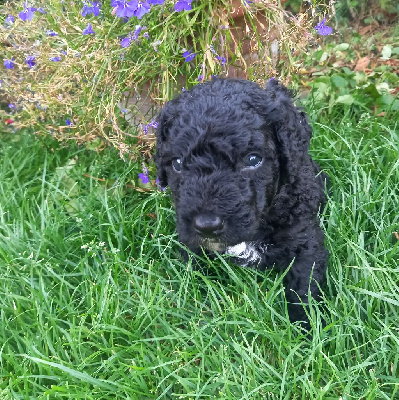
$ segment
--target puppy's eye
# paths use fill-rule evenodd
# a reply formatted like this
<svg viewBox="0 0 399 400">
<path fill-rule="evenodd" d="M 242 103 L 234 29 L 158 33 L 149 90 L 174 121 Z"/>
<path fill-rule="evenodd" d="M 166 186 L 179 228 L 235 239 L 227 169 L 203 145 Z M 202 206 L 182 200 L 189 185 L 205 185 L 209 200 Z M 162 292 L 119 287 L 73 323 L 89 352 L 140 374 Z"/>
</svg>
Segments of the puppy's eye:
<svg viewBox="0 0 399 400">
<path fill-rule="evenodd" d="M 177 158 L 176 158 L 172 160 L 172 167 L 174 171 L 180 173 L 182 168 L 182 163 L 181 159 Z"/>
<path fill-rule="evenodd" d="M 249 154 L 251 155 L 246 156 L 243 161 L 244 163 L 244 168 L 255 168 L 261 165 L 262 161 L 262 157 L 258 155 L 254 154 Z"/>
</svg>

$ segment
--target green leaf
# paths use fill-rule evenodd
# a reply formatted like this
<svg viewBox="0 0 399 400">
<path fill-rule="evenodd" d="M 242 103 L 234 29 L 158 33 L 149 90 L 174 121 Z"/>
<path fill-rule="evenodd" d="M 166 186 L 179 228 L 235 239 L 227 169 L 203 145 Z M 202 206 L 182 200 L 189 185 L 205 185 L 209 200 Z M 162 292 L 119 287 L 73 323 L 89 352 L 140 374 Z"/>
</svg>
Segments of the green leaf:
<svg viewBox="0 0 399 400">
<path fill-rule="evenodd" d="M 376 87 L 374 84 L 369 84 L 365 89 L 364 87 L 364 92 L 370 96 L 375 99 L 379 98 L 381 96 Z"/>
<path fill-rule="evenodd" d="M 94 378 L 87 374 L 57 363 L 25 355 L 24 354 L 24 357 L 36 363 L 44 364 L 60 370 L 64 373 L 76 379 L 92 385 L 96 387 L 96 386 L 101 387 L 105 389 L 113 391 L 117 389 L 116 383 L 111 382 L 107 382 L 107 381 Z"/>
<path fill-rule="evenodd" d="M 392 50 L 391 46 L 387 45 L 385 45 L 382 50 L 381 53 L 381 59 L 386 59 L 384 60 L 390 59 L 392 54 Z"/>
<path fill-rule="evenodd" d="M 390 94 L 385 94 L 381 96 L 381 98 L 376 103 L 379 105 L 383 106 L 385 109 L 389 109 L 393 111 L 398 111 L 399 109 L 399 100 L 395 98 Z"/>
<path fill-rule="evenodd" d="M 347 67 L 343 67 L 342 69 L 345 74 L 349 76 L 353 75 L 354 73 L 352 70 Z"/>
<path fill-rule="evenodd" d="M 323 100 L 328 96 L 328 92 L 329 86 L 326 84 L 322 82 L 319 82 L 316 87 L 314 85 L 313 94 L 314 99 L 319 101 Z"/>
<path fill-rule="evenodd" d="M 330 86 L 331 86 L 331 78 L 328 76 L 323 75 L 318 77 L 314 80 L 314 83 L 318 84 L 320 83 L 324 83 Z M 308 84 L 312 84 L 311 82 Z"/>
<path fill-rule="evenodd" d="M 347 105 L 352 105 L 354 101 L 354 97 L 352 95 L 348 94 L 340 96 L 335 100 L 335 104 L 336 103 Z"/>
<path fill-rule="evenodd" d="M 399 86 L 399 78 L 398 74 L 391 72 L 385 72 L 381 78 L 386 82 L 387 82 L 394 85 L 395 86 Z"/>
<path fill-rule="evenodd" d="M 357 71 L 355 74 L 355 76 L 353 78 L 355 81 L 357 85 L 364 84 L 367 82 L 367 76 L 364 72 L 360 71 Z"/>
<path fill-rule="evenodd" d="M 321 63 L 325 61 L 329 58 L 330 54 L 327 52 L 323 52 L 319 60 L 320 64 Z"/>
<path fill-rule="evenodd" d="M 340 44 L 336 46 L 335 46 L 334 50 L 337 51 L 345 51 L 350 47 L 349 43 L 342 43 Z"/>
<path fill-rule="evenodd" d="M 376 84 L 376 88 L 380 94 L 384 94 L 389 92 L 389 84 L 386 82 L 383 82 Z"/>
<path fill-rule="evenodd" d="M 348 82 L 347 79 L 344 78 L 339 75 L 333 75 L 331 78 L 331 80 L 334 86 L 335 86 L 338 88 L 346 87 L 348 86 Z"/>
</svg>

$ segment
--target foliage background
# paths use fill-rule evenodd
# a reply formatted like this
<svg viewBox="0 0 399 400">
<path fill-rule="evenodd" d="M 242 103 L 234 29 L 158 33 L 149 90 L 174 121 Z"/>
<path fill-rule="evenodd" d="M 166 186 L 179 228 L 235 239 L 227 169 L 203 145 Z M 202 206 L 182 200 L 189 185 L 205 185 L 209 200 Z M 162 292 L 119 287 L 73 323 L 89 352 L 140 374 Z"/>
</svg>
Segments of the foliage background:
<svg viewBox="0 0 399 400">
<path fill-rule="evenodd" d="M 35 7 L 43 6 L 47 14 L 36 12 L 32 21 L 23 21 L 16 16 L 23 8 L 23 1 L 7 2 L 1 9 L 0 43 L 4 59 L 15 59 L 15 69 L 3 71 L 1 93 L 3 104 L 14 103 L 19 111 L 12 116 L 16 127 L 34 127 L 36 134 L 50 135 L 63 142 L 73 141 L 98 150 L 110 145 L 114 146 L 122 157 L 135 158 L 140 154 L 149 156 L 154 138 L 144 130 L 164 102 L 180 91 L 214 75 L 226 76 L 231 68 L 242 69 L 242 76 L 262 82 L 277 75 L 283 82 L 289 82 L 293 73 L 302 63 L 292 55 L 302 55 L 311 40 L 317 35 L 313 28 L 328 9 L 324 6 L 316 13 L 306 10 L 294 16 L 280 6 L 277 0 L 272 2 L 256 1 L 247 4 L 240 1 L 197 1 L 192 3 L 192 11 L 173 12 L 173 2 L 152 6 L 151 11 L 139 21 L 135 16 L 126 21 L 114 15 L 109 1 L 104 1 L 99 16 L 81 16 L 83 2 L 61 2 L 52 0 L 35 2 Z M 136 41 L 126 48 L 121 47 L 121 40 L 136 30 L 137 24 L 145 27 Z M 246 62 L 244 45 L 249 46 L 252 54 L 259 54 L 255 62 Z M 198 54 L 193 61 L 185 62 L 182 55 L 187 50 Z M 31 55 L 36 56 L 34 68 L 28 68 L 24 60 Z M 95 35 L 82 35 L 83 30 L 89 22 L 93 27 Z M 235 26 L 239 12 L 246 15 L 241 27 Z M 13 24 L 4 23 L 8 13 L 16 17 Z M 269 47 L 273 40 L 278 40 L 279 46 L 273 50 Z M 49 29 L 59 34 L 52 37 L 45 35 Z M 53 57 L 62 57 L 60 62 L 49 61 Z M 73 124 L 66 125 L 66 118 Z M 236 28 L 241 32 L 237 37 Z"/>
</svg>

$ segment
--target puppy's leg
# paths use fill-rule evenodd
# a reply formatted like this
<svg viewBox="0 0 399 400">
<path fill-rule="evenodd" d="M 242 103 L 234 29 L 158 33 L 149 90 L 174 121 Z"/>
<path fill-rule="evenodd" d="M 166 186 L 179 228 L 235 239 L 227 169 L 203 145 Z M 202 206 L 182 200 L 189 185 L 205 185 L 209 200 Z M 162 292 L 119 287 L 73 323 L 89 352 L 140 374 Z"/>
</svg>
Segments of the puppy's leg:
<svg viewBox="0 0 399 400">
<path fill-rule="evenodd" d="M 311 327 L 306 312 L 306 306 L 308 303 L 308 296 L 309 292 L 316 301 L 320 300 L 320 291 L 319 287 L 324 281 L 327 265 L 328 253 L 324 246 L 324 235 L 318 223 L 318 220 L 314 219 L 313 221 L 299 221 L 294 225 L 276 232 L 271 242 L 268 246 L 258 266 L 261 270 L 274 266 L 283 272 L 290 263 L 294 260 L 284 279 L 286 297 L 288 304 L 289 317 L 291 322 L 303 321 L 302 326 L 307 329 Z"/>
<path fill-rule="evenodd" d="M 305 309 L 308 302 L 309 291 L 314 300 L 320 301 L 320 286 L 324 281 L 327 265 L 328 253 L 324 246 L 324 236 L 319 226 L 307 230 L 306 240 L 299 238 L 298 245 L 295 250 L 295 243 L 291 243 L 292 248 L 296 254 L 295 260 L 290 269 L 285 277 L 286 294 L 286 298 L 288 302 L 288 311 L 291 322 L 302 321 L 303 327 L 309 330 L 310 324 Z"/>
</svg>

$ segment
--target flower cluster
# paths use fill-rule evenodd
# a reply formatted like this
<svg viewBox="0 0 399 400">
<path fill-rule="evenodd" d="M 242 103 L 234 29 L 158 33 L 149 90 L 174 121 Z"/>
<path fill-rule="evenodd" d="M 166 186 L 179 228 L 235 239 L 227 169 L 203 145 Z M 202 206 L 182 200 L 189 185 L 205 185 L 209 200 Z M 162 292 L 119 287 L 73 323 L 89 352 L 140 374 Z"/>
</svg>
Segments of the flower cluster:
<svg viewBox="0 0 399 400">
<path fill-rule="evenodd" d="M 142 184 L 145 185 L 151 183 L 149 176 L 149 169 L 143 162 L 142 167 L 143 172 L 138 174 L 138 177 Z M 158 177 L 156 177 L 155 184 L 156 188 L 164 192 L 166 191 L 166 188 L 162 187 L 160 184 Z"/>
<path fill-rule="evenodd" d="M 5 27 L 8 27 L 15 23 L 15 19 L 14 16 L 10 15 L 8 15 L 5 20 Z"/>
<path fill-rule="evenodd" d="M 31 125 L 40 133 L 50 133 L 60 141 L 73 139 L 94 149 L 109 145 L 119 150 L 120 156 L 136 159 L 138 152 L 148 157 L 153 148 L 154 141 L 151 135 L 158 123 L 150 118 L 137 127 L 144 115 L 155 114 L 159 105 L 168 99 L 183 84 L 182 90 L 210 78 L 214 74 L 227 72 L 227 63 L 238 58 L 232 53 L 241 49 L 242 39 L 232 42 L 228 20 L 218 18 L 226 10 L 220 9 L 213 19 L 206 12 L 212 12 L 212 0 L 201 1 L 187 0 L 64 0 L 60 2 L 40 0 L 17 0 L 9 3 L 4 14 L 2 31 L 11 45 L 4 48 L 0 61 L 0 70 L 3 69 L 0 85 L 9 106 L 6 111 L 15 128 Z M 322 17 L 311 25 L 301 26 L 300 32 L 313 30 L 314 35 L 330 35 L 332 30 Z M 139 182 L 155 188 L 157 182 L 152 165 L 140 172 Z M 249 8 L 248 16 L 255 19 L 258 5 L 251 4 L 264 2 L 241 0 L 242 5 Z M 257 74 L 238 61 L 233 67 L 242 68 L 250 79 Z M 281 21 L 281 31 L 286 28 Z"/>
<path fill-rule="evenodd" d="M 215 55 L 215 57 L 221 64 L 223 66 L 225 65 L 227 61 L 225 57 L 223 56 L 218 55 L 215 50 L 213 45 L 211 45 L 210 48 L 211 52 Z"/>
<path fill-rule="evenodd" d="M 113 8 L 111 14 L 124 19 L 125 23 L 129 19 L 134 17 L 140 20 L 151 11 L 151 7 L 165 4 L 165 0 L 111 0 L 111 5 Z M 101 0 L 81 0 L 82 7 L 78 13 L 83 17 L 99 17 L 103 11 Z M 33 4 L 33 0 L 27 0 L 22 3 L 22 8 L 18 13 L 19 19 L 25 22 L 32 21 L 36 13 L 47 14 L 46 10 Z M 124 48 L 128 47 L 133 43 L 139 41 L 139 35 L 144 38 L 149 39 L 149 35 L 146 26 L 136 25 L 134 30 L 120 40 L 120 45 Z M 187 1 L 175 1 L 174 8 L 175 12 L 187 11 L 192 9 L 192 0 Z M 30 53 L 25 55 L 24 64 L 30 69 L 34 68 L 38 62 L 37 55 Z M 5 69 L 14 70 L 17 62 L 14 57 L 3 58 L 3 65 Z M 59 55 L 53 55 L 47 58 L 50 62 L 57 63 L 63 61 L 63 55 L 67 55 L 66 51 L 61 50 Z M 82 30 L 82 35 L 95 35 L 96 33 L 91 22 L 87 24 Z M 9 28 L 14 24 L 16 19 L 13 15 L 9 14 L 5 19 L 4 27 Z M 149 128 L 157 128 L 157 123 L 153 120 L 149 123 L 142 126 L 143 132 L 148 135 Z M 190 51 L 183 53 L 186 62 L 192 61 L 197 54 Z M 46 29 L 45 33 L 47 37 L 56 37 L 60 34 L 52 29 Z M 70 118 L 66 118 L 64 123 L 68 126 L 74 125 Z M 42 106 L 37 102 L 36 107 L 41 110 L 46 110 L 47 106 Z M 15 111 L 16 109 L 11 102 L 9 110 Z M 143 180 L 145 175 L 144 170 Z"/>
<path fill-rule="evenodd" d="M 192 9 L 191 3 L 193 2 L 191 0 L 189 1 L 177 1 L 175 5 L 175 11 L 179 12 L 184 10 L 188 11 Z"/>
<path fill-rule="evenodd" d="M 111 6 L 114 7 L 114 13 L 119 17 L 126 19 L 133 17 L 140 19 L 146 14 L 150 12 L 151 6 L 164 4 L 165 0 L 148 0 L 144 1 L 132 0 L 111 0 Z M 80 13 L 83 17 L 90 16 L 99 17 L 102 5 L 100 1 L 88 0 L 82 0 L 83 6 Z M 46 11 L 42 7 L 36 8 L 31 6 L 28 2 L 23 2 L 23 9 L 18 15 L 22 21 L 32 21 L 35 11 L 46 15 Z M 129 35 L 121 40 L 121 46 L 124 48 L 128 47 L 132 42 L 136 42 L 141 31 L 147 28 L 137 24 L 135 31 L 129 33 Z M 178 1 L 175 5 L 175 11 L 191 10 L 191 1 Z M 90 22 L 82 31 L 82 35 L 95 35 L 95 32 Z M 30 69 L 36 65 L 35 56 L 26 56 L 25 62 Z M 14 59 L 3 59 L 3 64 L 6 69 L 14 69 Z M 15 23 L 15 17 L 12 15 L 8 15 L 5 20 L 5 26 L 7 27 Z M 186 63 L 190 61 L 197 55 L 187 51 L 187 56 L 184 55 Z M 51 37 L 58 36 L 58 33 L 52 30 L 47 30 L 46 35 Z M 53 62 L 57 62 L 62 61 L 62 57 L 56 56 L 48 59 Z M 149 35 L 146 31 L 142 36 L 148 39 Z"/>
<path fill-rule="evenodd" d="M 323 19 L 323 21 L 317 24 L 315 28 L 315 29 L 318 33 L 319 34 L 324 36 L 329 35 L 333 33 L 333 29 L 330 27 L 325 25 L 326 19 Z"/>
<path fill-rule="evenodd" d="M 4 58 L 3 64 L 6 69 L 14 69 L 14 58 L 11 58 L 11 60 L 5 59 Z"/>
<path fill-rule="evenodd" d="M 91 24 L 89 22 L 87 26 L 84 30 L 83 28 L 82 34 L 84 35 L 95 34 L 95 33 L 93 29 Z"/>
<path fill-rule="evenodd" d="M 149 123 L 141 126 L 144 133 L 146 136 L 149 132 L 149 128 L 151 127 L 155 129 L 158 127 L 158 122 L 155 121 L 155 119 L 151 119 L 153 120 Z"/>
<path fill-rule="evenodd" d="M 32 68 L 35 64 L 36 66 L 35 58 L 36 60 L 36 57 L 32 55 L 31 56 L 27 56 L 25 59 L 25 63 L 27 64 L 29 68 Z"/>
<path fill-rule="evenodd" d="M 128 19 L 134 16 L 140 19 L 146 14 L 150 12 L 151 6 L 156 5 L 161 5 L 165 3 L 165 0 L 148 0 L 144 1 L 134 0 L 111 0 L 111 6 L 114 7 L 114 12 L 118 17 Z M 192 0 L 186 1 L 177 1 L 174 6 L 174 10 L 178 12 L 186 10 L 187 11 L 192 10 Z"/>
<path fill-rule="evenodd" d="M 99 16 L 101 8 L 101 3 L 98 1 L 83 1 L 84 4 L 82 9 L 81 11 L 81 15 L 85 17 L 91 15 L 92 13 L 95 17 Z"/>
<path fill-rule="evenodd" d="M 164 0 L 149 0 L 145 1 L 131 0 L 132 1 L 124 0 L 111 0 L 111 6 L 114 7 L 114 12 L 118 17 L 128 19 L 134 16 L 138 18 L 138 19 L 142 19 L 145 14 L 149 13 L 152 5 L 164 4 Z"/>
<path fill-rule="evenodd" d="M 142 27 L 141 25 L 136 25 L 133 35 L 131 31 L 130 31 L 128 36 L 122 39 L 121 42 L 121 46 L 124 48 L 129 47 L 132 42 L 136 42 L 138 39 L 140 32 L 147 29 L 146 27 Z M 143 36 L 144 37 L 149 38 L 149 36 L 147 32 L 145 32 Z"/>
<path fill-rule="evenodd" d="M 187 50 L 183 49 L 183 55 L 182 53 L 185 62 L 189 62 L 193 60 L 196 57 L 197 53 L 193 53 L 191 50 Z"/>
<path fill-rule="evenodd" d="M 18 15 L 20 19 L 24 21 L 28 20 L 30 21 L 32 20 L 34 16 L 34 12 L 38 10 L 37 9 L 33 7 L 30 7 L 26 1 L 24 4 L 24 8 Z"/>
</svg>

